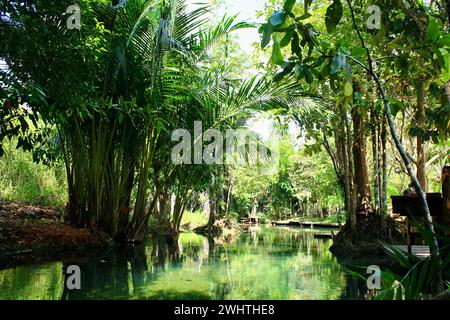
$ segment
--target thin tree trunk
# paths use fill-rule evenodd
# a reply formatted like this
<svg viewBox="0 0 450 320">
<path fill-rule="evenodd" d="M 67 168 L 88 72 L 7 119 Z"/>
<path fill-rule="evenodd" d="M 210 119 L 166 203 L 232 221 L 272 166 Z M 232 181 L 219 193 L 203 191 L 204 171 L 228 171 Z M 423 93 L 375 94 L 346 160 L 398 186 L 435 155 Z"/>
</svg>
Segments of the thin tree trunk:
<svg viewBox="0 0 450 320">
<path fill-rule="evenodd" d="M 356 196 L 354 183 L 353 162 L 353 158 L 352 149 L 353 141 L 351 131 L 351 126 L 347 116 L 346 112 L 342 110 L 342 116 L 345 124 L 346 134 L 346 147 L 347 155 L 346 174 L 347 180 L 346 184 L 348 185 L 349 203 L 349 217 L 352 233 L 356 232 Z"/>
<path fill-rule="evenodd" d="M 382 175 L 381 190 L 380 201 L 381 199 L 380 208 L 382 213 L 386 214 L 388 210 L 387 205 L 387 192 L 388 174 L 387 165 L 388 161 L 387 150 L 387 129 L 386 118 L 383 114 L 381 125 L 381 147 L 382 169 Z"/>
<path fill-rule="evenodd" d="M 216 200 L 215 193 L 213 189 L 214 188 L 210 188 L 209 195 L 209 205 L 210 209 L 207 227 L 209 228 L 213 226 L 215 222 L 216 216 Z"/>
<path fill-rule="evenodd" d="M 335 131 L 336 159 L 336 165 L 334 165 L 335 170 L 338 182 L 343 192 L 344 196 L 344 200 L 345 210 L 350 213 L 350 191 L 349 186 L 347 182 L 348 166 L 347 151 L 346 147 L 345 130 L 344 132 L 340 131 Z"/>
<path fill-rule="evenodd" d="M 380 179 L 380 175 L 378 146 L 379 146 L 378 140 L 377 124 L 378 120 L 376 116 L 376 112 L 374 107 L 375 106 L 371 105 L 371 117 L 372 147 L 373 168 L 374 186 L 375 213 L 379 213 L 380 209 Z"/>
<path fill-rule="evenodd" d="M 407 169 L 410 177 L 418 194 L 420 204 L 426 223 L 427 230 L 433 235 L 430 245 L 431 249 L 431 259 L 436 262 L 439 270 L 436 282 L 433 285 L 435 292 L 439 294 L 443 292 L 443 284 L 441 268 L 441 262 L 438 243 L 426 197 L 426 195 L 413 171 L 410 160 L 398 138 L 395 129 L 395 125 L 392 116 L 390 103 L 387 97 L 379 79 L 373 68 L 373 62 L 370 51 L 367 46 L 357 24 L 351 0 L 347 0 L 347 3 L 351 12 L 353 25 L 361 42 L 362 47 L 366 50 L 366 54 L 368 62 L 368 67 L 362 64 L 358 64 L 362 67 L 370 74 L 377 85 L 378 91 L 383 100 L 385 107 L 385 111 L 391 134 L 397 149 L 400 154 Z"/>
<path fill-rule="evenodd" d="M 424 192 L 428 192 L 426 172 L 425 148 L 422 134 L 417 135 L 417 177 L 424 191 Z M 423 82 L 420 78 L 417 84 L 417 116 L 416 114 L 417 125 L 420 129 L 424 129 L 425 115 L 425 92 Z"/>
</svg>

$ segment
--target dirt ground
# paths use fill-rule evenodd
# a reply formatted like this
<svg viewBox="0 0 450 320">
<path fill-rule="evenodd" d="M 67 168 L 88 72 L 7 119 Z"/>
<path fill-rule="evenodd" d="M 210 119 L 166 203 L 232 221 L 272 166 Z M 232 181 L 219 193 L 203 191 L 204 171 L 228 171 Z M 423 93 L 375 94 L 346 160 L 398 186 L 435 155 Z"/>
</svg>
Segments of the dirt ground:
<svg viewBox="0 0 450 320">
<path fill-rule="evenodd" d="M 25 255 L 49 255 L 60 252 L 66 252 L 105 247 L 109 246 L 111 242 L 107 235 L 98 231 L 87 229 L 77 229 L 64 224 L 61 220 L 61 213 L 52 208 L 42 206 L 21 204 L 4 202 L 0 202 L 0 267 L 10 260 Z"/>
</svg>

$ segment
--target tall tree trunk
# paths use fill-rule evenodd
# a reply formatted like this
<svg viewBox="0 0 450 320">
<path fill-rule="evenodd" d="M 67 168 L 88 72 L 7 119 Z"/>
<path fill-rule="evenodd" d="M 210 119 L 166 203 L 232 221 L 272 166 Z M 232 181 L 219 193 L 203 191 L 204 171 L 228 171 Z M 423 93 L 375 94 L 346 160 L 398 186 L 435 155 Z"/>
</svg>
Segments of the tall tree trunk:
<svg viewBox="0 0 450 320">
<path fill-rule="evenodd" d="M 340 186 L 343 192 L 345 209 L 348 212 L 350 212 L 350 189 L 348 183 L 348 164 L 346 143 L 345 130 L 343 131 L 335 131 L 334 137 L 335 135 L 336 155 L 336 160 L 334 166 L 339 186 Z"/>
<path fill-rule="evenodd" d="M 386 118 L 383 114 L 381 125 L 381 147 L 382 169 L 382 177 L 381 188 L 380 199 L 381 203 L 380 204 L 380 208 L 382 213 L 386 214 L 388 210 L 387 203 L 387 189 L 388 177 L 387 164 L 388 160 L 387 151 L 387 129 Z"/>
<path fill-rule="evenodd" d="M 216 217 L 216 204 L 217 204 L 215 192 L 213 189 L 213 187 L 211 187 L 209 193 L 209 205 L 210 209 L 209 216 L 208 220 L 207 227 L 211 227 L 214 225 Z"/>
<path fill-rule="evenodd" d="M 421 208 L 424 216 L 427 229 L 432 236 L 432 240 L 430 241 L 431 257 L 432 261 L 437 263 L 438 274 L 435 282 L 433 286 L 435 293 L 439 293 L 443 292 L 442 264 L 438 242 L 434 228 L 428 204 L 426 199 L 426 195 L 413 171 L 410 160 L 401 143 L 397 135 L 389 101 L 380 80 L 375 72 L 371 53 L 367 46 L 356 21 L 355 14 L 351 1 L 352 0 L 346 0 L 351 13 L 353 26 L 356 31 L 362 46 L 366 51 L 368 67 L 360 64 L 371 76 L 375 82 L 379 93 L 383 100 L 387 120 L 389 125 L 390 131 L 396 147 L 401 156 L 405 166 L 417 192 Z"/>
<path fill-rule="evenodd" d="M 417 177 L 424 191 L 424 192 L 428 192 L 426 172 L 426 167 L 425 148 L 422 134 L 417 135 Z M 420 78 L 416 86 L 417 93 L 417 110 L 416 119 L 418 128 L 424 129 L 425 117 L 425 92 L 423 82 Z"/>
<path fill-rule="evenodd" d="M 224 211 L 225 215 L 228 215 L 229 213 L 230 208 L 230 204 L 232 200 L 232 191 L 233 183 L 231 179 L 232 178 L 230 178 L 226 194 L 225 213 Z"/>
<path fill-rule="evenodd" d="M 371 112 L 371 128 L 372 150 L 373 166 L 374 188 L 375 212 L 378 213 L 380 212 L 380 186 L 381 180 L 380 182 L 379 154 L 379 150 L 378 145 L 379 147 L 378 130 L 378 118 L 374 107 L 372 103 L 370 110 Z"/>
<path fill-rule="evenodd" d="M 356 232 L 356 197 L 354 179 L 354 174 L 353 170 L 354 164 L 352 149 L 353 143 L 353 139 L 351 131 L 351 126 L 346 112 L 341 109 L 341 115 L 343 119 L 345 125 L 346 137 L 346 151 L 347 156 L 346 167 L 346 179 L 347 177 L 346 185 L 348 186 L 349 202 L 349 218 L 352 232 Z"/>
<path fill-rule="evenodd" d="M 356 198 L 356 212 L 366 214 L 372 211 L 372 207 L 371 194 L 366 157 L 365 125 L 364 116 L 360 108 L 361 107 L 354 107 L 352 111 L 354 144 L 353 142 L 354 175 Z"/>
</svg>

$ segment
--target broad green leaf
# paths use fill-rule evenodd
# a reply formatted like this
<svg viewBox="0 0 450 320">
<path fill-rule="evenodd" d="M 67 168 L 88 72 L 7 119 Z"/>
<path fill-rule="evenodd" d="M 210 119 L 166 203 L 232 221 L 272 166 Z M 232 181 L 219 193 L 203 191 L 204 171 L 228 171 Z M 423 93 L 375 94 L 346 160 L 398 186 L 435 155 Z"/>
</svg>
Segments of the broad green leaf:
<svg viewBox="0 0 450 320">
<path fill-rule="evenodd" d="M 351 83 L 350 82 L 346 82 L 345 84 L 344 91 L 344 95 L 347 97 L 351 97 L 353 93 L 353 87 Z"/>
<path fill-rule="evenodd" d="M 276 11 L 269 19 L 269 21 L 273 28 L 274 29 L 282 25 L 283 25 L 286 20 L 286 15 L 285 13 L 281 11 Z"/>
<path fill-rule="evenodd" d="M 417 127 L 413 127 L 409 129 L 409 134 L 412 138 L 413 137 L 423 136 L 423 129 Z"/>
<path fill-rule="evenodd" d="M 439 36 L 439 31 L 441 27 L 440 23 L 437 18 L 430 16 L 429 15 L 429 19 L 427 31 L 427 40 L 432 41 L 434 41 L 433 42 L 437 40 Z"/>
<path fill-rule="evenodd" d="M 389 42 L 389 46 L 395 49 L 401 49 L 405 47 L 405 45 L 403 39 L 400 37 L 398 37 L 393 40 Z"/>
<path fill-rule="evenodd" d="M 358 46 L 351 48 L 351 56 L 354 57 L 361 57 L 366 55 L 366 50 L 363 48 Z"/>
<path fill-rule="evenodd" d="M 304 5 L 304 9 L 305 13 L 308 13 L 309 8 L 313 0 L 305 0 Z"/>
<path fill-rule="evenodd" d="M 440 79 L 444 82 L 446 82 L 450 81 L 450 72 L 447 70 L 443 68 L 441 70 L 441 75 Z"/>
<path fill-rule="evenodd" d="M 273 37 L 273 47 L 271 59 L 271 63 L 275 64 L 280 65 L 284 62 L 283 55 L 282 55 L 279 42 L 276 37 Z"/>
<path fill-rule="evenodd" d="M 302 51 L 300 46 L 299 37 L 297 32 L 294 32 L 293 37 L 292 35 L 291 48 L 292 54 L 294 54 L 298 56 L 301 60 L 302 55 Z"/>
<path fill-rule="evenodd" d="M 314 79 L 313 74 L 310 69 L 311 68 L 305 68 L 305 78 L 307 83 L 310 84 L 312 83 Z"/>
<path fill-rule="evenodd" d="M 298 80 L 302 79 L 304 75 L 304 70 L 301 64 L 296 64 L 294 69 L 295 75 L 296 76 Z"/>
<path fill-rule="evenodd" d="M 262 35 L 261 48 L 263 49 L 269 44 L 273 30 L 272 25 L 269 23 L 265 23 L 267 24 L 263 24 L 260 29 L 260 33 L 262 33 Z"/>
<path fill-rule="evenodd" d="M 335 74 L 342 68 L 344 64 L 346 59 L 345 58 L 341 53 L 338 53 L 332 60 L 330 66 L 330 74 Z"/>
<path fill-rule="evenodd" d="M 450 34 L 447 34 L 443 35 L 439 40 L 438 39 L 436 43 L 439 45 L 450 47 Z"/>
<path fill-rule="evenodd" d="M 280 42 L 280 47 L 286 47 L 291 42 L 293 35 L 295 31 L 291 30 L 290 30 L 286 32 L 284 36 Z"/>
<path fill-rule="evenodd" d="M 286 2 L 284 4 L 284 10 L 290 12 L 291 12 L 296 1 L 297 0 L 286 0 Z"/>
<path fill-rule="evenodd" d="M 334 31 L 339 23 L 343 15 L 343 8 L 342 4 L 340 0 L 333 0 L 333 3 L 327 8 L 325 20 L 326 27 L 328 32 L 330 33 L 334 32 Z"/>
<path fill-rule="evenodd" d="M 389 100 L 391 108 L 391 112 L 393 117 L 395 118 L 398 113 L 398 112 L 402 110 L 402 104 L 397 102 L 396 100 L 390 99 Z"/>
<path fill-rule="evenodd" d="M 326 60 L 326 58 L 324 56 L 320 56 L 319 58 L 315 60 L 314 65 L 314 67 L 320 67 Z"/>
<path fill-rule="evenodd" d="M 283 65 L 283 70 L 275 75 L 274 80 L 276 82 L 280 81 L 281 80 L 292 71 L 295 65 L 295 63 L 293 62 L 284 62 Z"/>
<path fill-rule="evenodd" d="M 441 55 L 443 63 L 443 66 L 441 62 L 441 80 L 444 82 L 448 82 L 450 79 L 450 54 L 446 49 L 442 48 L 440 48 L 439 51 Z"/>
<path fill-rule="evenodd" d="M 420 272 L 419 279 L 417 284 L 417 288 L 418 292 L 422 292 L 424 282 L 428 273 L 429 263 L 429 259 L 427 258 L 422 261 L 424 261 L 423 266 Z"/>
</svg>

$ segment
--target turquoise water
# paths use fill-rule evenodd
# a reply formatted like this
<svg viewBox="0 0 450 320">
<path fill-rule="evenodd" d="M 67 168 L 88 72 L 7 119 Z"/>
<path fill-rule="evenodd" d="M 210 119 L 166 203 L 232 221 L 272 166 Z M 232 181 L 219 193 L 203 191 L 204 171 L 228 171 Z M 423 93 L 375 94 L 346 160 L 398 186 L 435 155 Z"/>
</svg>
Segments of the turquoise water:
<svg viewBox="0 0 450 320">
<path fill-rule="evenodd" d="M 56 261 L 38 265 L 19 267 L 0 271 L 0 299 L 303 299 L 340 299 L 349 298 L 349 279 L 329 251 L 331 240 L 314 237 L 317 233 L 323 234 L 329 231 L 307 230 L 296 228 L 259 227 L 243 233 L 230 243 L 216 243 L 211 239 L 191 233 L 182 233 L 177 244 L 169 245 L 164 241 L 150 240 L 142 245 L 121 247 L 102 252 L 93 252 L 72 256 L 61 261 Z M 65 288 L 67 267 L 74 264 L 79 266 L 81 271 L 81 290 L 69 290 Z"/>
</svg>

